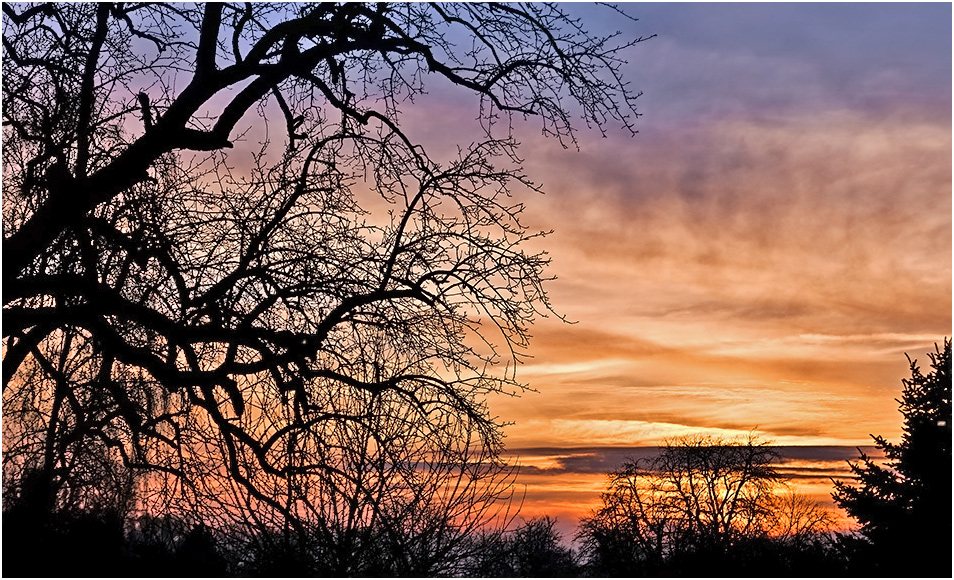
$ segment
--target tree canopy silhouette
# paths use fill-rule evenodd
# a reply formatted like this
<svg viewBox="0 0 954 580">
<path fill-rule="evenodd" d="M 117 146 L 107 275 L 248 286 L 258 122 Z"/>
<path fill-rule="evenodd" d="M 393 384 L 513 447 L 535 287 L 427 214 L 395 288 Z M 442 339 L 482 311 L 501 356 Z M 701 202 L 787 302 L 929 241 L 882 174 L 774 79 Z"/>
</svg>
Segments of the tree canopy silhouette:
<svg viewBox="0 0 954 580">
<path fill-rule="evenodd" d="M 909 358 L 911 378 L 902 380 L 903 388 L 898 407 L 904 418 L 901 442 L 894 445 L 881 436 L 872 436 L 878 449 L 883 451 L 887 464 L 881 464 L 862 453 L 860 463 L 849 463 L 858 483 L 836 481 L 833 496 L 836 503 L 861 524 L 860 531 L 874 546 L 864 557 L 874 564 L 876 573 L 898 576 L 951 576 L 951 524 L 952 494 L 951 463 L 952 416 L 951 393 L 951 340 L 945 339 L 942 349 L 935 345 L 935 352 L 928 354 L 932 371 L 923 375 L 916 361 Z"/>
<path fill-rule="evenodd" d="M 561 534 L 555 529 L 556 521 L 548 516 L 544 516 L 525 521 L 523 525 L 504 534 L 482 534 L 478 536 L 474 553 L 464 571 L 467 577 L 570 577 L 579 576 L 582 571 L 577 562 L 575 553 L 564 544 Z"/>
<path fill-rule="evenodd" d="M 526 252 L 523 244 L 534 235 L 519 221 L 523 206 L 510 195 L 538 187 L 520 171 L 512 118 L 536 117 L 545 134 L 573 143 L 576 120 L 601 130 L 614 124 L 632 132 L 635 96 L 620 78 L 620 52 L 641 40 L 590 36 L 557 6 L 548 4 L 226 3 L 197 4 L 3 4 L 3 411 L 5 482 L 45 479 L 43 506 L 62 505 L 98 478 L 81 474 L 91 464 L 150 475 L 137 483 L 138 509 L 173 504 L 239 525 L 286 522 L 304 535 L 310 522 L 329 522 L 315 494 L 322 490 L 365 506 L 380 519 L 391 513 L 378 499 L 388 475 L 402 473 L 406 498 L 444 498 L 507 474 L 499 464 L 500 424 L 488 413 L 483 394 L 520 391 L 514 370 L 528 344 L 530 323 L 548 312 L 544 254 Z M 401 121 L 427 87 L 444 85 L 472 95 L 483 138 L 452 153 L 427 151 Z M 419 474 L 427 469 L 458 474 L 450 493 Z M 354 451 L 380 468 L 373 476 L 346 468 Z M 367 513 L 353 508 L 344 520 Z"/>
<path fill-rule="evenodd" d="M 704 435 L 670 439 L 654 458 L 629 461 L 609 475 L 609 487 L 591 516 L 582 520 L 578 534 L 587 568 L 596 576 L 619 576 L 672 574 L 692 576 L 774 574 L 786 568 L 790 573 L 808 562 L 805 552 L 820 533 L 828 532 L 834 516 L 817 503 L 785 489 L 785 482 L 774 465 L 779 459 L 777 452 L 754 436 L 730 440 Z"/>
</svg>

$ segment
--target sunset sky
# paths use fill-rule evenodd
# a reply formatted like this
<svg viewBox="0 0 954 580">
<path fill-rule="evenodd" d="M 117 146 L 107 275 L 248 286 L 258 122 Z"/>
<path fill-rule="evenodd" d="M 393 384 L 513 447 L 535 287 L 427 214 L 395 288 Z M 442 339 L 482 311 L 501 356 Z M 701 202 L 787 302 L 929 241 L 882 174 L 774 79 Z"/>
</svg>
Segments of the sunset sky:
<svg viewBox="0 0 954 580">
<path fill-rule="evenodd" d="M 730 437 L 755 431 L 767 441 L 786 446 L 842 446 L 793 457 L 786 468 L 815 499 L 830 499 L 830 475 L 843 473 L 856 445 L 871 445 L 870 433 L 898 439 L 902 424 L 895 400 L 909 372 L 905 352 L 927 367 L 926 353 L 951 333 L 952 195 L 951 4 L 757 4 L 623 4 L 632 21 L 605 7 L 576 2 L 563 7 L 596 35 L 621 31 L 620 42 L 656 35 L 625 51 L 624 77 L 640 92 L 636 137 L 609 125 L 605 136 L 580 126 L 578 148 L 541 137 L 539 119 L 514 120 L 526 172 L 547 194 L 518 196 L 531 230 L 554 230 L 531 248 L 551 256 L 549 293 L 554 309 L 573 324 L 554 316 L 539 320 L 519 379 L 534 390 L 516 398 L 493 396 L 490 410 L 505 423 L 507 449 L 519 456 L 528 489 L 524 513 L 559 515 L 565 534 L 598 498 L 604 473 L 620 463 L 631 447 L 660 445 L 665 438 L 699 431 Z M 435 82 L 403 112 L 402 127 L 436 159 L 455 157 L 457 146 L 481 139 L 478 101 L 470 91 Z"/>
<path fill-rule="evenodd" d="M 556 310 L 577 324 L 547 318 L 535 326 L 530 360 L 519 376 L 540 392 L 492 402 L 495 413 L 515 424 L 507 429 L 509 447 L 655 444 L 667 436 L 703 429 L 729 435 L 754 429 L 782 445 L 866 445 L 872 432 L 895 438 L 901 433 L 896 397 L 908 372 L 904 352 L 926 363 L 925 353 L 951 332 L 951 6 L 947 4 L 628 4 L 625 9 L 640 20 L 632 24 L 589 4 L 569 7 L 600 32 L 621 26 L 624 37 L 658 35 L 628 51 L 627 78 L 640 91 L 638 135 L 581 133 L 579 152 L 536 137 L 532 120 L 521 127 L 527 171 L 545 186 L 546 196 L 528 199 L 528 220 L 534 228 L 556 230 L 539 245 L 552 255 L 551 297 Z"/>
<path fill-rule="evenodd" d="M 669 436 L 701 431 L 731 436 L 753 430 L 780 445 L 870 445 L 872 432 L 897 440 L 902 426 L 895 399 L 909 373 L 905 352 L 927 367 L 926 352 L 952 332 L 951 4 L 739 4 L 627 4 L 624 9 L 640 21 L 631 23 L 589 4 L 567 7 L 598 32 L 621 30 L 624 37 L 657 35 L 628 51 L 627 79 L 641 92 L 637 137 L 611 130 L 605 138 L 582 131 L 578 151 L 539 137 L 532 120 L 518 127 L 528 174 L 544 186 L 546 196 L 527 199 L 527 220 L 533 228 L 555 230 L 539 246 L 552 256 L 550 295 L 555 309 L 576 324 L 546 318 L 535 326 L 530 360 L 518 376 L 539 392 L 492 399 L 492 411 L 508 422 L 507 443 L 525 466 L 521 481 L 529 485 L 523 513 L 559 515 L 565 535 L 598 497 L 604 473 L 620 464 L 626 450 L 569 448 L 656 445 Z M 856 452 L 851 447 L 833 457 L 813 457 L 815 472 L 796 479 L 801 491 L 829 503 L 830 480 Z M 443 115 L 472 118 L 465 104 L 452 99 L 435 104 Z"/>
</svg>

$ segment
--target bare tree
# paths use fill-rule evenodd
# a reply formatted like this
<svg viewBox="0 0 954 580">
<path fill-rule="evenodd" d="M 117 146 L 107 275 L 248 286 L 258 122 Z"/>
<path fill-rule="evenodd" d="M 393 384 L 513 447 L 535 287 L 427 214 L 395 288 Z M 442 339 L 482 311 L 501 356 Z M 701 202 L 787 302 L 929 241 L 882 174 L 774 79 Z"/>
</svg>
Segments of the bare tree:
<svg viewBox="0 0 954 580">
<path fill-rule="evenodd" d="M 280 572 L 345 576 L 391 575 L 453 575 L 459 572 L 472 548 L 470 540 L 475 533 L 498 534 L 507 528 L 519 507 L 513 483 L 516 468 L 501 461 L 494 448 L 485 445 L 471 423 L 452 415 L 428 419 L 419 415 L 418 409 L 387 393 L 379 396 L 357 392 L 345 402 L 358 419 L 322 423 L 307 437 L 298 437 L 287 450 L 287 463 L 296 467 L 294 477 L 263 480 L 258 487 L 283 502 L 285 511 L 297 513 L 304 533 L 289 528 L 281 512 L 253 500 L 247 509 L 220 509 L 206 502 L 204 507 L 218 513 L 243 514 L 227 525 L 255 549 L 238 548 L 251 554 L 247 566 L 270 576 Z M 297 553 L 299 570 L 276 569 L 276 554 Z M 233 486 L 231 497 L 237 507 L 250 499 L 240 486 Z M 327 466 L 319 472 L 307 467 L 318 464 Z"/>
<path fill-rule="evenodd" d="M 500 427 L 482 401 L 486 393 L 520 391 L 514 370 L 528 344 L 530 323 L 550 310 L 544 287 L 546 256 L 523 251 L 532 236 L 519 221 L 523 206 L 510 195 L 538 188 L 519 170 L 511 117 L 536 117 L 545 133 L 573 143 L 573 116 L 601 130 L 611 123 L 632 131 L 634 97 L 619 77 L 621 51 L 639 41 L 590 36 L 557 6 L 541 4 L 99 4 L 3 4 L 3 309 L 4 451 L 5 482 L 45 445 L 69 450 L 65 436 L 96 442 L 139 474 L 140 504 L 197 513 L 214 504 L 224 526 L 237 513 L 264 514 L 261 525 L 291 525 L 304 537 L 312 523 L 329 519 L 318 499 L 326 489 L 391 493 L 356 475 L 357 463 L 342 450 L 364 436 L 398 473 L 398 452 L 429 452 L 463 470 L 494 464 L 500 448 Z M 428 85 L 454 85 L 473 95 L 484 138 L 444 158 L 434 157 L 401 126 L 402 113 Z M 375 518 L 395 517 L 386 507 L 372 503 Z M 77 457 L 70 450 L 54 457 L 56 467 Z M 434 464 L 405 473 L 442 473 Z M 39 401 L 42 411 L 31 416 L 26 401 Z"/>
<path fill-rule="evenodd" d="M 834 521 L 833 514 L 814 502 L 789 490 L 774 466 L 780 457 L 768 444 L 751 435 L 746 439 L 727 440 L 710 436 L 688 436 L 669 440 L 659 454 L 653 458 L 631 461 L 609 475 L 609 489 L 603 495 L 602 506 L 581 523 L 579 537 L 589 564 L 605 574 L 633 569 L 658 570 L 674 565 L 683 556 L 737 551 L 753 541 L 770 538 L 776 542 L 803 542 L 830 530 Z"/>
<path fill-rule="evenodd" d="M 131 510 L 133 498 L 133 477 L 112 445 L 122 434 L 111 429 L 109 423 L 110 408 L 93 376 L 88 375 L 90 350 L 70 328 L 61 333 L 54 352 L 28 359 L 21 370 L 22 381 L 10 386 L 3 399 L 4 487 L 5 509 L 14 506 L 29 511 L 32 517 L 41 518 L 55 511 L 80 512 L 113 512 L 123 516 Z"/>
</svg>

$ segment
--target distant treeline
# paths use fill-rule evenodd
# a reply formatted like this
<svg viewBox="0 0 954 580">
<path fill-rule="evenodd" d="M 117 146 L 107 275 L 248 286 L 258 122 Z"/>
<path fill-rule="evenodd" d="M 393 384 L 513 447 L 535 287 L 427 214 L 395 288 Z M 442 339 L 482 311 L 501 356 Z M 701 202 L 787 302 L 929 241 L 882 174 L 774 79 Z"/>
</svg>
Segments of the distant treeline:
<svg viewBox="0 0 954 580">
<path fill-rule="evenodd" d="M 864 534 L 835 532 L 833 513 L 793 491 L 775 466 L 779 458 L 777 450 L 754 437 L 730 440 L 701 436 L 673 439 L 660 451 L 629 460 L 612 473 L 600 507 L 580 523 L 572 544 L 556 530 L 556 521 L 545 516 L 500 529 L 456 530 L 452 522 L 427 534 L 404 532 L 386 526 L 342 527 L 306 537 L 292 529 L 264 529 L 253 535 L 172 516 L 132 516 L 111 508 L 92 510 L 51 510 L 43 502 L 42 480 L 23 481 L 19 497 L 5 503 L 3 519 L 4 574 L 14 576 L 373 576 L 559 577 L 582 576 L 838 576 L 899 575 L 911 561 L 888 562 Z M 943 575 L 948 561 L 921 562 L 918 575 Z M 37 548 L 54 557 L 36 557 Z"/>
</svg>

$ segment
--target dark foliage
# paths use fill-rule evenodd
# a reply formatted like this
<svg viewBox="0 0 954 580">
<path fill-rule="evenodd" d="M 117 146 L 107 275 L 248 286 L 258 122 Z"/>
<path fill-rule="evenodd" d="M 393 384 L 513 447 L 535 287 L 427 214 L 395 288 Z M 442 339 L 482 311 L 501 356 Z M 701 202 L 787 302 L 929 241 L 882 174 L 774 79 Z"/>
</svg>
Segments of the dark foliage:
<svg viewBox="0 0 954 580">
<path fill-rule="evenodd" d="M 3 574 L 8 577 L 222 577 L 231 571 L 221 549 L 222 540 L 216 532 L 201 525 L 190 526 L 184 522 L 166 521 L 149 518 L 132 522 L 123 514 L 112 512 L 51 512 L 35 509 L 24 502 L 5 507 L 2 518 L 3 534 Z"/>
<path fill-rule="evenodd" d="M 878 448 L 883 451 L 887 461 L 883 466 L 862 453 L 860 463 L 850 463 L 852 471 L 858 479 L 857 483 L 835 481 L 834 500 L 861 524 L 860 532 L 870 543 L 869 547 L 859 541 L 850 544 L 860 552 L 855 559 L 860 573 L 895 576 L 949 577 L 951 573 L 952 458 L 951 453 L 952 421 L 951 390 L 951 341 L 946 339 L 942 349 L 935 344 L 935 352 L 928 354 L 932 370 L 926 375 L 922 374 L 916 360 L 910 360 L 911 377 L 904 380 L 899 409 L 904 418 L 901 442 L 894 445 L 881 436 L 872 436 Z"/>
<path fill-rule="evenodd" d="M 100 513 L 60 513 L 52 514 L 33 509 L 29 506 L 20 505 L 5 509 L 2 516 L 3 538 L 3 574 L 7 577 L 19 577 L 119 576 L 125 572 L 123 520 L 118 514 Z"/>
<path fill-rule="evenodd" d="M 572 550 L 565 545 L 561 536 L 555 529 L 556 520 L 545 516 L 527 521 L 523 526 L 504 534 L 483 535 L 476 541 L 470 562 L 465 569 L 466 575 L 477 577 L 569 577 L 578 576 L 582 570 Z"/>
</svg>

